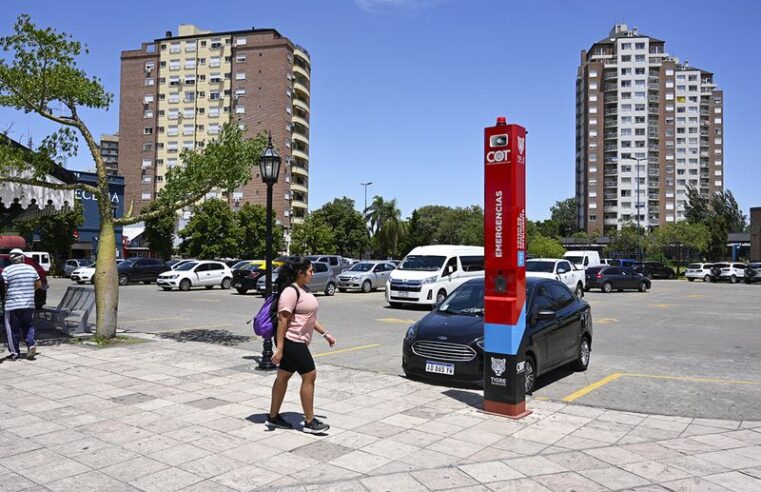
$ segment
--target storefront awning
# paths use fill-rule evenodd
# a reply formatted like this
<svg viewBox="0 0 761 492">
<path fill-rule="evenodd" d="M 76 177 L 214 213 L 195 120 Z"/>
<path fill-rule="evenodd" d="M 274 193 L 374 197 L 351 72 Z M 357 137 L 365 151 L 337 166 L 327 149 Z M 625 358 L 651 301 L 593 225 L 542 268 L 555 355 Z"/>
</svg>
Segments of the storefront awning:
<svg viewBox="0 0 761 492">
<path fill-rule="evenodd" d="M 0 250 L 10 250 L 14 248 L 26 249 L 26 242 L 24 238 L 20 236 L 4 236 L 0 235 Z"/>
</svg>

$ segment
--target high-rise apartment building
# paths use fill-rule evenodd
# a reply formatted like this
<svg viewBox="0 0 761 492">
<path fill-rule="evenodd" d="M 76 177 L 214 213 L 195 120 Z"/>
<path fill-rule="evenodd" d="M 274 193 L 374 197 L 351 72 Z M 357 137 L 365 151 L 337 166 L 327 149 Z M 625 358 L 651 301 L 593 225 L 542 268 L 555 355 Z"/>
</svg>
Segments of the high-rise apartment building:
<svg viewBox="0 0 761 492">
<path fill-rule="evenodd" d="M 118 134 L 114 135 L 102 134 L 100 140 L 100 145 L 99 143 L 100 152 L 105 164 L 107 174 L 114 176 L 118 175 L 119 143 Z"/>
<path fill-rule="evenodd" d="M 724 188 L 723 134 L 723 93 L 714 83 L 713 73 L 692 66 L 666 53 L 665 42 L 639 33 L 637 29 L 620 24 L 614 26 L 608 37 L 594 44 L 588 51 L 582 49 L 576 84 L 576 189 L 578 226 L 588 233 L 606 233 L 628 223 L 650 228 L 683 219 L 688 187 L 694 187 L 707 196 Z"/>
<path fill-rule="evenodd" d="M 170 167 L 181 166 L 180 152 L 184 149 L 199 149 L 219 135 L 223 123 L 233 121 L 243 126 L 247 138 L 271 131 L 274 145 L 282 159 L 279 179 L 273 189 L 273 207 L 279 222 L 286 228 L 302 221 L 307 211 L 308 194 L 310 94 L 310 56 L 305 49 L 293 43 L 273 29 L 256 29 L 227 32 L 203 31 L 192 25 L 180 25 L 178 35 L 167 32 L 166 37 L 143 43 L 139 50 L 123 51 L 121 55 L 120 136 L 119 172 L 126 178 L 126 199 L 134 198 L 136 211 L 151 201 L 163 187 L 165 174 Z M 234 210 L 246 202 L 265 204 L 266 188 L 259 175 L 257 163 L 253 163 L 252 178 L 248 184 L 230 193 L 213 191 L 206 196 L 227 200 Z"/>
</svg>

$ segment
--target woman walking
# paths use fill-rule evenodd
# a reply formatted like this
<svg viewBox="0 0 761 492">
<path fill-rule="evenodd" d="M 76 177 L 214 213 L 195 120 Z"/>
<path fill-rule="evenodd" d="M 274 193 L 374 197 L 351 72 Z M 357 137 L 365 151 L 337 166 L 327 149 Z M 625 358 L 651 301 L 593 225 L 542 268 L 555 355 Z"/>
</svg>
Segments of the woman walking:
<svg viewBox="0 0 761 492">
<path fill-rule="evenodd" d="M 279 414 L 286 392 L 289 380 L 295 371 L 300 374 L 302 381 L 300 391 L 300 396 L 304 414 L 303 431 L 315 434 L 327 431 L 330 426 L 314 418 L 314 391 L 316 376 L 315 364 L 308 347 L 314 331 L 323 336 L 331 347 L 336 343 L 335 338 L 317 321 L 318 301 L 307 287 L 313 277 L 313 269 L 310 261 L 303 257 L 298 257 L 279 268 L 276 288 L 279 293 L 278 310 L 278 323 L 276 335 L 276 349 L 271 359 L 274 364 L 278 365 L 278 372 L 272 388 L 272 398 L 270 412 L 266 420 L 266 425 L 276 428 L 289 429 L 293 426 Z"/>
</svg>

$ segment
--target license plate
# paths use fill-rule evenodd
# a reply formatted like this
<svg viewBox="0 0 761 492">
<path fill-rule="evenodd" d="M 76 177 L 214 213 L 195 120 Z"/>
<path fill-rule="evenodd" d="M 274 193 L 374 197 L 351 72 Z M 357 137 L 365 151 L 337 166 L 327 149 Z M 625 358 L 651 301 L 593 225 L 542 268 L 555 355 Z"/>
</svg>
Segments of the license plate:
<svg viewBox="0 0 761 492">
<path fill-rule="evenodd" d="M 242 284 L 240 283 L 235 283 L 234 286 L 234 288 L 238 288 L 242 287 Z"/>
<path fill-rule="evenodd" d="M 411 296 L 410 292 L 402 291 L 396 292 L 396 294 L 399 297 L 411 297 Z"/>
<path fill-rule="evenodd" d="M 454 375 L 454 364 L 426 361 L 426 372 L 448 375 Z"/>
</svg>

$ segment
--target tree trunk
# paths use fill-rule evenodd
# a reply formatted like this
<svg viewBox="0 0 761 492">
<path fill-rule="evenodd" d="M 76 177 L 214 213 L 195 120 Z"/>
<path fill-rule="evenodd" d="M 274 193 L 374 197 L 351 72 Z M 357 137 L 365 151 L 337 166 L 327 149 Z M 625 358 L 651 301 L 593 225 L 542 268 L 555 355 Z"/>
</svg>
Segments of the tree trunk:
<svg viewBox="0 0 761 492">
<path fill-rule="evenodd" d="M 116 335 L 119 288 L 117 273 L 115 235 L 112 220 L 105 220 L 101 214 L 101 222 L 96 264 L 95 281 L 96 315 L 96 335 L 105 338 L 112 338 Z"/>
</svg>

